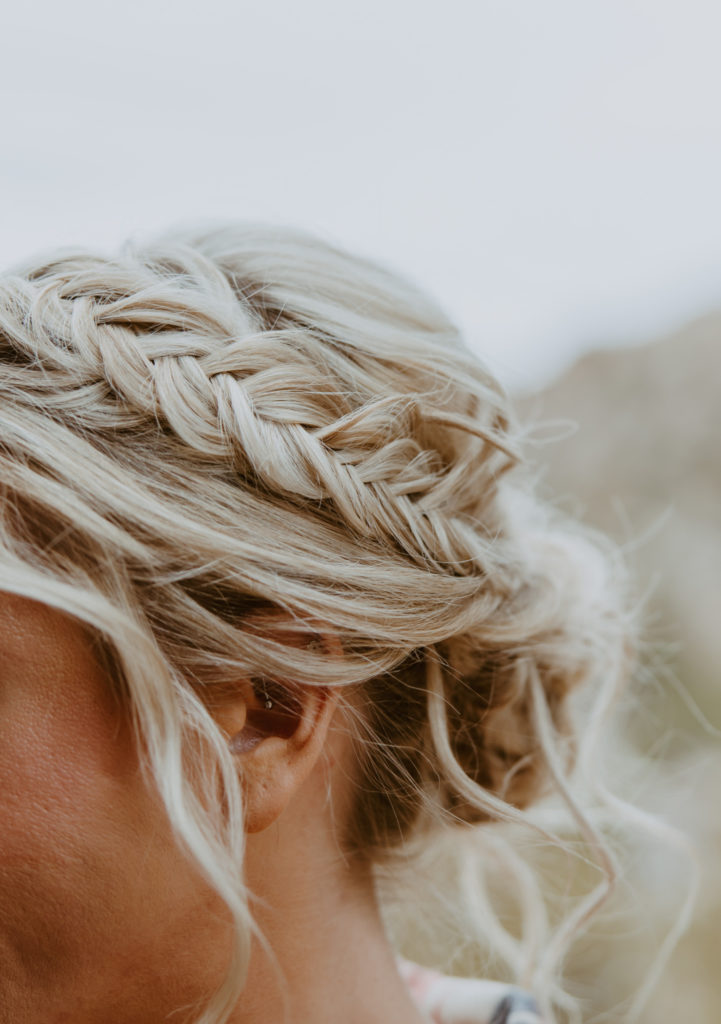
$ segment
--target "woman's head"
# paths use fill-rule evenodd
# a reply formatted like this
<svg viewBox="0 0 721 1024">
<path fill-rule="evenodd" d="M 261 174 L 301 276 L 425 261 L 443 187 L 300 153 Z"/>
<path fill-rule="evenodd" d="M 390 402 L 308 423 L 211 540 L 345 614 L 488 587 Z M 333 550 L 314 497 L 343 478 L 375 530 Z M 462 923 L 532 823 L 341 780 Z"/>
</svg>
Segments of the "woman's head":
<svg viewBox="0 0 721 1024">
<path fill-rule="evenodd" d="M 242 978 L 251 920 L 241 874 L 245 830 L 255 800 L 246 757 L 265 738 L 298 739 L 320 693 L 338 696 L 353 755 L 348 813 L 340 819 L 338 840 L 353 862 L 369 865 L 402 853 L 409 839 L 433 826 L 511 816 L 539 793 L 547 772 L 538 700 L 563 732 L 567 693 L 590 674 L 603 646 L 618 642 L 619 625 L 597 552 L 565 526 L 557 527 L 530 495 L 529 475 L 518 466 L 520 437 L 502 390 L 463 347 L 453 326 L 422 294 L 392 274 L 302 235 L 272 229 L 240 227 L 171 237 L 113 258 L 70 252 L 0 279 L 0 564 L 4 591 L 32 598 L 72 617 L 94 638 L 106 681 L 130 716 L 146 777 L 157 790 L 178 842 L 230 912 L 238 940 L 235 979 Z M 255 725 L 240 768 L 223 721 L 247 730 L 249 709 Z M 244 712 L 232 718 L 239 693 Z M 314 735 L 321 749 L 326 726 Z"/>
</svg>

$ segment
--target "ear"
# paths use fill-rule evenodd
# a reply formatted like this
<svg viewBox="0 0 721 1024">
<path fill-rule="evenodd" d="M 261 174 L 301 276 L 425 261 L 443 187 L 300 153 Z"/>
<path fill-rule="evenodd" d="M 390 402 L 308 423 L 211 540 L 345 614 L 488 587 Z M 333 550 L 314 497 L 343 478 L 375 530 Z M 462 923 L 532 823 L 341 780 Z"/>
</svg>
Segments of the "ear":
<svg viewBox="0 0 721 1024">
<path fill-rule="evenodd" d="M 228 746 L 238 763 L 244 794 L 246 830 L 250 833 L 263 831 L 278 818 L 306 779 L 321 756 L 340 693 L 339 687 L 281 685 L 269 682 L 244 682 L 239 686 L 237 698 L 215 718 L 228 738 Z"/>
</svg>

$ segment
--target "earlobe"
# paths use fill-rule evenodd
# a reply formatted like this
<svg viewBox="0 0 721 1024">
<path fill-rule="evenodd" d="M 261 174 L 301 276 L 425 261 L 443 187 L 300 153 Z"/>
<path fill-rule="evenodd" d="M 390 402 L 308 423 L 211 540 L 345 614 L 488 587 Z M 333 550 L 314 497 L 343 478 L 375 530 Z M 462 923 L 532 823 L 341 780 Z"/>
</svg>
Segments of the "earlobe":
<svg viewBox="0 0 721 1024">
<path fill-rule="evenodd" d="M 228 748 L 236 760 L 244 792 L 246 827 L 247 832 L 261 832 L 277 819 L 311 772 L 322 754 L 332 718 L 339 701 L 340 687 L 304 685 L 261 678 L 241 681 L 234 696 L 215 717 L 227 738 Z M 342 646 L 333 633 L 310 625 L 307 631 L 289 628 L 282 613 L 278 612 L 249 620 L 247 626 L 290 646 L 311 648 L 320 646 L 328 658 L 342 662 Z"/>
<path fill-rule="evenodd" d="M 229 738 L 229 749 L 238 759 L 245 799 L 246 829 L 249 833 L 262 831 L 277 819 L 306 779 L 321 756 L 332 717 L 338 702 L 339 688 L 312 686 L 286 688 L 272 684 L 272 689 L 258 690 L 260 700 L 255 696 L 256 705 L 247 707 L 244 725 Z"/>
</svg>

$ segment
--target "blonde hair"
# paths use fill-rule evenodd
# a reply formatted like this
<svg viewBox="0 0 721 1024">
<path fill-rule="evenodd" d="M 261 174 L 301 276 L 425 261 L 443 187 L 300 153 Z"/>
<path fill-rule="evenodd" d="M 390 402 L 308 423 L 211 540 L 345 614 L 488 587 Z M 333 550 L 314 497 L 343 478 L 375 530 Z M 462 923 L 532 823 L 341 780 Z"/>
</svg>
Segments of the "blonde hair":
<svg viewBox="0 0 721 1024">
<path fill-rule="evenodd" d="M 364 705 L 356 733 L 362 780 L 346 846 L 376 864 L 410 858 L 438 831 L 488 821 L 524 822 L 524 808 L 551 786 L 564 795 L 601 859 L 607 886 L 614 867 L 566 787 L 574 747 L 567 697 L 584 684 L 612 693 L 627 669 L 627 627 L 608 552 L 533 498 L 533 480 L 521 463 L 522 434 L 499 384 L 464 347 L 455 327 L 425 295 L 392 273 L 304 234 L 264 227 L 234 226 L 226 229 L 179 233 L 110 258 L 81 251 L 58 254 L 0 278 L 0 560 L 4 589 L 42 600 L 85 621 L 106 643 L 129 701 L 149 778 L 157 786 L 179 840 L 226 903 L 234 920 L 237 941 L 225 983 L 199 1021 L 224 1022 L 242 990 L 253 925 L 242 880 L 243 814 L 236 768 L 208 709 L 240 674 L 311 684 L 355 685 Z M 343 646 L 342 663 L 309 646 L 292 645 L 249 623 L 265 608 L 280 609 L 298 631 L 329 630 Z M 529 977 L 547 1003 L 570 935 L 601 898 L 596 890 L 553 948 L 557 960 Z M 214 769 L 194 772 L 194 753 L 202 749 Z"/>
</svg>

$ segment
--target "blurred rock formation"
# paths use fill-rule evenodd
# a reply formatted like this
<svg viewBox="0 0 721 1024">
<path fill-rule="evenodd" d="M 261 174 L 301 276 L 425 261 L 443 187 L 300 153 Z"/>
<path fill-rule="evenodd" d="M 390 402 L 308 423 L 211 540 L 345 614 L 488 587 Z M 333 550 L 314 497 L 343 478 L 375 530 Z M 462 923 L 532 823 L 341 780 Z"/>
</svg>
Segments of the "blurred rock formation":
<svg viewBox="0 0 721 1024">
<path fill-rule="evenodd" d="M 648 672 L 638 680 L 628 724 L 630 736 L 656 787 L 645 805 L 694 839 L 701 864 L 701 895 L 690 930 L 676 949 L 643 1016 L 643 1024 L 677 1024 L 681 1020 L 721 1021 L 721 990 L 717 976 L 718 948 L 721 941 L 721 814 L 716 810 L 721 778 L 721 745 L 713 730 L 721 729 L 721 314 L 708 316 L 661 340 L 635 348 L 599 351 L 583 357 L 545 391 L 518 401 L 523 421 L 553 423 L 540 432 L 561 437 L 540 447 L 537 460 L 545 469 L 540 488 L 556 505 L 608 533 L 623 546 L 644 603 L 645 635 L 653 652 Z M 654 941 L 670 925 L 660 908 L 654 924 L 643 926 L 640 915 L 653 920 L 653 904 L 684 888 L 683 868 L 667 859 L 661 844 L 649 846 L 628 879 L 643 909 L 629 935 L 611 923 L 600 928 L 606 937 L 606 955 L 595 964 L 582 956 L 568 966 L 577 983 L 589 993 L 589 1019 L 624 1020 L 623 1013 L 608 1016 L 609 996 L 620 998 L 653 957 Z"/>
<path fill-rule="evenodd" d="M 615 537 L 624 547 L 641 592 L 649 592 L 646 629 L 650 638 L 669 645 L 665 658 L 712 722 L 721 727 L 721 314 L 709 316 L 662 340 L 639 347 L 595 352 L 581 358 L 571 369 L 540 394 L 520 400 L 523 419 L 559 421 L 558 431 L 567 435 L 539 450 L 539 461 L 547 467 L 542 487 L 556 503 Z M 672 719 L 685 728 L 694 727 L 682 710 L 674 705 Z"/>
</svg>

